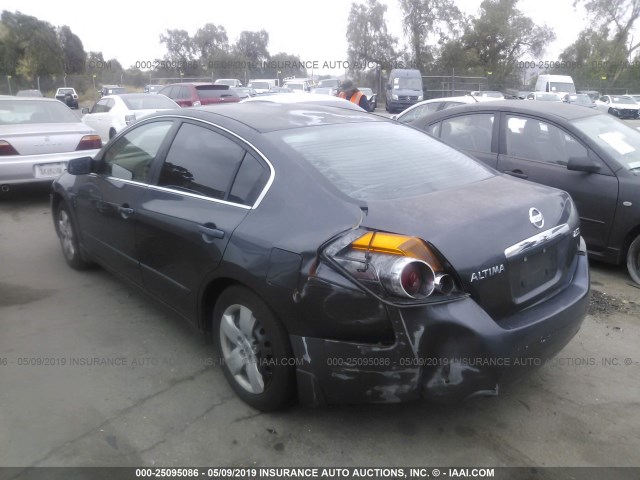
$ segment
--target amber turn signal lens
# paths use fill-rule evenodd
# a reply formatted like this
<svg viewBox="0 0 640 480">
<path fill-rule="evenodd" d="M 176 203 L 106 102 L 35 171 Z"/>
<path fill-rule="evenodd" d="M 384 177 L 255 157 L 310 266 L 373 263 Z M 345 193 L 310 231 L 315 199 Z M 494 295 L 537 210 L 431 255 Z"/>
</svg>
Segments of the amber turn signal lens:
<svg viewBox="0 0 640 480">
<path fill-rule="evenodd" d="M 442 271 L 443 269 L 441 264 L 435 255 L 427 245 L 420 239 L 416 237 L 380 232 L 368 232 L 351 243 L 351 248 L 362 251 L 369 251 L 377 253 L 402 256 L 414 258 L 422 260 L 429 264 L 435 271 Z"/>
</svg>

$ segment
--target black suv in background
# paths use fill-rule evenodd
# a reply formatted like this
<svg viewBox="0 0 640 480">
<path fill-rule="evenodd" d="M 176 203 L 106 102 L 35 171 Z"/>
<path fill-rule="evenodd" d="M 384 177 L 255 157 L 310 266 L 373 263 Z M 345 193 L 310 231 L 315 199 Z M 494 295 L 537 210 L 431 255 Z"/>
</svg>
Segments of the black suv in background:
<svg viewBox="0 0 640 480">
<path fill-rule="evenodd" d="M 55 97 L 58 100 L 63 102 L 69 107 L 73 109 L 78 109 L 78 96 L 74 88 L 61 87 L 57 89 Z"/>
</svg>

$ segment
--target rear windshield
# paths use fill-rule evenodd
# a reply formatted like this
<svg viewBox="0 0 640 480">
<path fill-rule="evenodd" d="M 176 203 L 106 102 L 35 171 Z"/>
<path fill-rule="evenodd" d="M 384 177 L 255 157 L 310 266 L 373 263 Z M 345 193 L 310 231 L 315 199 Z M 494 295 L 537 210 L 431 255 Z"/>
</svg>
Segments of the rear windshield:
<svg viewBox="0 0 640 480">
<path fill-rule="evenodd" d="M 171 109 L 178 108 L 178 105 L 167 97 L 162 95 L 146 95 L 142 94 L 130 97 L 121 97 L 121 98 L 129 110 L 161 109 Z"/>
<path fill-rule="evenodd" d="M 79 118 L 65 105 L 57 101 L 9 101 L 0 101 L 0 125 L 7 124 L 26 124 L 49 123 L 81 123 Z"/>
<path fill-rule="evenodd" d="M 208 99 L 226 97 L 239 97 L 234 91 L 229 89 L 211 88 L 211 86 L 199 86 L 195 88 L 197 89 L 198 95 L 201 99 Z"/>
<path fill-rule="evenodd" d="M 72 88 L 61 88 L 59 89 L 58 90 L 58 95 L 63 95 L 68 93 L 71 94 L 75 93 L 74 89 Z"/>
<path fill-rule="evenodd" d="M 602 148 L 623 167 L 629 170 L 640 170 L 640 132 L 607 114 L 600 114 L 572 121 L 576 128 L 589 137 Z"/>
<path fill-rule="evenodd" d="M 251 82 L 249 85 L 249 87 L 256 89 L 269 89 L 271 85 L 267 82 Z"/>
<path fill-rule="evenodd" d="M 471 158 L 424 133 L 402 125 L 387 123 L 368 122 L 337 125 L 328 125 L 273 132 L 268 135 L 278 138 L 299 156 L 308 162 L 340 190 L 347 195 L 358 200 L 386 200 L 410 197 L 455 187 L 483 180 L 493 176 L 492 171 Z"/>
</svg>

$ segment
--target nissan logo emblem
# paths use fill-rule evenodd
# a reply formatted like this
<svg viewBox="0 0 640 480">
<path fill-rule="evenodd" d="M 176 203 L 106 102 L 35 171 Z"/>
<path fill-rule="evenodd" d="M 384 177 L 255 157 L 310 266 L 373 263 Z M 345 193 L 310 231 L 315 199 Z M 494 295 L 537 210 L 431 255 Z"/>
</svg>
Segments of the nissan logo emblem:
<svg viewBox="0 0 640 480">
<path fill-rule="evenodd" d="M 542 214 L 538 209 L 534 208 L 530 208 L 529 213 L 529 219 L 532 224 L 537 228 L 543 228 L 544 224 L 544 218 Z"/>
</svg>

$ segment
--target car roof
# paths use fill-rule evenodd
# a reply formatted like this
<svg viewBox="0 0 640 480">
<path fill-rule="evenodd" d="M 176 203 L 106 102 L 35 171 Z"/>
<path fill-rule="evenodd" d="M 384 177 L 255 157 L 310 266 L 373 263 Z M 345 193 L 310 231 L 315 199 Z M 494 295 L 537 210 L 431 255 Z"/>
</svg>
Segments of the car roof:
<svg viewBox="0 0 640 480">
<path fill-rule="evenodd" d="M 6 95 L 0 95 L 0 100 L 9 100 L 23 102 L 32 102 L 36 101 L 43 102 L 47 102 L 62 103 L 58 100 L 53 98 L 39 97 L 22 97 Z"/>
<path fill-rule="evenodd" d="M 571 105 L 561 102 L 525 102 L 521 100 L 495 100 L 497 101 L 475 103 L 457 106 L 429 115 L 429 118 L 444 117 L 460 112 L 490 111 L 497 111 L 528 114 L 553 117 L 568 121 L 594 115 L 603 114 L 600 111 L 586 108 L 579 106 Z"/>
<path fill-rule="evenodd" d="M 389 119 L 376 116 L 363 111 L 348 110 L 338 107 L 328 106 L 311 103 L 299 103 L 287 104 L 268 102 L 242 102 L 233 104 L 219 105 L 214 105 L 169 111 L 158 116 L 171 115 L 187 116 L 206 121 L 214 121 L 220 117 L 236 121 L 262 133 L 308 126 L 372 122 L 389 122 Z"/>
</svg>

